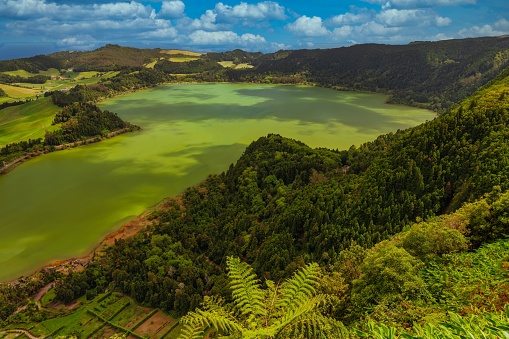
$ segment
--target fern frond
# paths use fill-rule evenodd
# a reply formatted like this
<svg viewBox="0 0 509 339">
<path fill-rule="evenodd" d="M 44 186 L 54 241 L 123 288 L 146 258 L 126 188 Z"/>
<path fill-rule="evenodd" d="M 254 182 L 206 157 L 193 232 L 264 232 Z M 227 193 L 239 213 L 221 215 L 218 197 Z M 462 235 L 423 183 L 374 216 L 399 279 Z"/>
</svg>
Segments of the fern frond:
<svg viewBox="0 0 509 339">
<path fill-rule="evenodd" d="M 181 319 L 181 323 L 183 323 L 185 329 L 187 329 L 188 333 L 198 333 L 199 328 L 203 333 L 203 330 L 211 326 L 225 333 L 241 333 L 245 330 L 237 321 L 231 312 L 227 311 L 222 305 L 223 301 L 221 298 L 216 298 L 206 297 L 202 306 L 203 310 L 198 309 L 194 312 L 190 312 Z"/>
<path fill-rule="evenodd" d="M 178 339 L 201 339 L 204 337 L 204 333 L 203 329 L 200 325 L 186 324 L 185 324 L 179 335 Z"/>
<path fill-rule="evenodd" d="M 296 272 L 292 278 L 284 282 L 281 286 L 281 294 L 282 296 L 278 303 L 278 307 L 284 308 L 295 307 L 297 308 L 308 300 L 312 296 L 316 293 L 315 287 L 318 283 L 321 271 L 317 263 L 311 263 Z"/>
<path fill-rule="evenodd" d="M 230 282 L 230 286 L 235 304 L 241 314 L 251 316 L 249 317 L 265 316 L 264 293 L 256 276 L 253 270 L 248 264 L 241 262 L 239 258 L 227 257 L 228 275 Z"/>
<path fill-rule="evenodd" d="M 312 311 L 308 311 L 296 317 L 284 327 L 280 329 L 276 336 L 276 337 L 293 338 L 340 338 L 347 337 L 347 331 L 342 325 L 342 323 L 332 318 L 325 316 L 318 312 Z"/>
</svg>

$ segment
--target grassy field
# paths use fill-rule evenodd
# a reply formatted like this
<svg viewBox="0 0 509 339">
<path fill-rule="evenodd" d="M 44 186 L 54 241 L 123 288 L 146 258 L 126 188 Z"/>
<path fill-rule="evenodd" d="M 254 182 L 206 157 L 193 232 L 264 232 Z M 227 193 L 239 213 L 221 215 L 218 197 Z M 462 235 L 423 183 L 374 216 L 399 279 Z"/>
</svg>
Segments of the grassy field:
<svg viewBox="0 0 509 339">
<path fill-rule="evenodd" d="M 247 63 L 243 63 L 235 65 L 233 61 L 222 61 L 217 63 L 226 68 L 229 67 L 229 68 L 242 69 L 248 68 L 252 68 L 255 67 Z"/>
<path fill-rule="evenodd" d="M 197 57 L 171 57 L 168 59 L 172 62 L 187 62 L 196 60 L 200 59 Z"/>
<path fill-rule="evenodd" d="M 31 73 L 25 70 L 18 70 L 14 71 L 6 71 L 2 72 L 3 74 L 12 75 L 10 76 L 15 76 L 28 77 L 36 75 L 36 74 Z"/>
<path fill-rule="evenodd" d="M 81 305 L 68 315 L 51 319 L 35 324 L 26 324 L 26 328 L 34 335 L 41 337 L 76 335 L 82 338 L 100 338 L 109 337 L 114 334 L 129 334 L 129 338 L 154 338 L 158 339 L 167 338 L 176 338 L 180 332 L 180 327 L 177 320 L 156 309 L 151 309 L 138 305 L 130 298 L 119 293 L 101 294 L 89 302 L 81 298 Z"/>
<path fill-rule="evenodd" d="M 7 95 L 11 98 L 16 99 L 22 99 L 31 97 L 35 97 L 36 94 L 40 93 L 41 90 L 40 90 L 41 85 L 40 84 L 33 86 L 36 88 L 28 88 L 8 85 L 4 84 L 0 84 L 0 88 L 4 90 Z"/>
<path fill-rule="evenodd" d="M 46 97 L 22 105 L 10 107 L 0 110 L 0 148 L 10 143 L 31 139 L 35 139 L 44 136 L 46 130 L 53 130 L 57 128 L 51 125 L 55 115 L 59 111 L 59 107 L 55 106 L 51 101 L 51 97 Z"/>
<path fill-rule="evenodd" d="M 184 55 L 192 57 L 198 57 L 202 55 L 203 54 L 199 53 L 190 51 L 181 50 L 174 49 L 170 50 L 161 50 L 161 53 L 171 55 Z"/>
</svg>

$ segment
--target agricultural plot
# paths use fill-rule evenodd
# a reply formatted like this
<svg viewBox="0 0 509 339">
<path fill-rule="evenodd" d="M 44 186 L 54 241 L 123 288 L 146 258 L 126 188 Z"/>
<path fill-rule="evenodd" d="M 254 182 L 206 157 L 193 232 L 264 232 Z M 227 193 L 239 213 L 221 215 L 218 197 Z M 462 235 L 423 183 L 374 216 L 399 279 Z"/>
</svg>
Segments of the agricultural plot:
<svg viewBox="0 0 509 339">
<path fill-rule="evenodd" d="M 40 85 L 36 85 L 39 89 L 22 87 L 18 86 L 14 86 L 5 84 L 0 84 L 0 88 L 11 98 L 16 99 L 23 99 L 27 98 L 34 97 L 41 92 L 40 87 L 42 86 Z"/>
<path fill-rule="evenodd" d="M 248 68 L 252 68 L 255 67 L 247 63 L 236 64 L 235 65 L 233 61 L 221 61 L 217 63 L 226 68 L 243 69 Z"/>
<path fill-rule="evenodd" d="M 160 54 L 161 52 L 162 54 L 175 55 L 183 55 L 193 57 L 197 57 L 201 56 L 201 53 L 194 52 L 190 51 L 180 50 L 175 49 L 171 50 L 161 50 Z"/>
<path fill-rule="evenodd" d="M 100 295 L 79 308 L 69 315 L 44 321 L 30 328 L 30 333 L 41 337 L 75 335 L 84 338 L 102 338 L 109 337 L 116 333 L 121 334 L 126 334 L 128 338 L 153 338 L 160 339 L 177 337 L 180 332 L 178 321 L 158 310 L 154 310 L 137 305 L 132 299 L 119 293 L 110 293 Z"/>
<path fill-rule="evenodd" d="M 23 141 L 23 140 L 43 138 L 46 130 L 54 130 L 58 127 L 51 125 L 55 115 L 60 109 L 51 102 L 51 98 L 47 97 L 36 100 L 17 106 L 8 107 L 0 110 L 0 147 L 10 143 Z"/>
<path fill-rule="evenodd" d="M 171 57 L 170 56 L 169 61 L 174 62 L 185 62 L 194 61 L 200 59 L 197 57 Z"/>
</svg>

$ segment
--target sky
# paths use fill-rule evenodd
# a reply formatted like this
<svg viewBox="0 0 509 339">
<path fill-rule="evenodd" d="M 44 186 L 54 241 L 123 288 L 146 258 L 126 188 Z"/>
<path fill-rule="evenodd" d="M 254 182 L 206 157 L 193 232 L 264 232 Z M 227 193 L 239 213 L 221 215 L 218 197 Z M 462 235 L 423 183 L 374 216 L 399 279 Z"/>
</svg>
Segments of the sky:
<svg viewBox="0 0 509 339">
<path fill-rule="evenodd" d="M 221 1 L 201 0 L 131 0 L 0 0 L 0 59 L 25 57 L 65 50 L 79 51 L 96 49 L 108 43 L 141 48 L 183 49 L 201 52 L 232 50 L 238 48 L 249 51 L 273 52 L 282 49 L 302 49 L 331 48 L 363 43 L 406 44 L 413 41 L 433 41 L 457 38 L 509 35 L 509 0 L 304 0 L 252 1 L 226 0 Z"/>
</svg>

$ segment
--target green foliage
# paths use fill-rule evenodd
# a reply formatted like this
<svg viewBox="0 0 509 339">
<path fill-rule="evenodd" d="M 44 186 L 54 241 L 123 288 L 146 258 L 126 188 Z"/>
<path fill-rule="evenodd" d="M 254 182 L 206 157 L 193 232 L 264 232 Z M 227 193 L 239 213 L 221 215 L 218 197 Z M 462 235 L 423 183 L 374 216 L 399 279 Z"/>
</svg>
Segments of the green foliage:
<svg viewBox="0 0 509 339">
<path fill-rule="evenodd" d="M 61 129 L 53 132 L 46 132 L 44 143 L 49 146 L 54 145 L 59 145 L 85 139 L 90 137 L 106 135 L 105 131 L 114 131 L 130 127 L 129 123 L 126 123 L 115 114 L 107 110 L 103 111 L 94 105 L 86 103 L 76 103 L 67 106 L 55 116 L 54 124 L 61 123 Z"/>
<path fill-rule="evenodd" d="M 462 317 L 456 314 L 451 314 L 450 319 L 438 324 L 428 324 L 425 326 L 416 325 L 411 331 L 402 332 L 395 328 L 380 323 L 368 322 L 367 329 L 361 330 L 351 330 L 349 337 L 353 339 L 360 338 L 385 339 L 463 339 L 467 338 L 474 339 L 480 338 L 487 339 L 509 338 L 509 310 L 506 306 L 505 312 L 498 313 L 493 314 L 487 313 L 470 317 Z"/>
<path fill-rule="evenodd" d="M 387 241 L 383 241 L 369 250 L 360 268 L 361 274 L 359 279 L 353 281 L 352 296 L 352 300 L 353 304 L 362 310 L 371 305 L 379 303 L 391 303 L 395 298 L 412 299 L 422 298 L 424 299 L 428 298 L 425 282 L 417 275 L 422 263 L 408 253 L 405 249 L 397 247 L 392 243 Z"/>
<path fill-rule="evenodd" d="M 186 62 L 174 62 L 164 59 L 155 64 L 154 68 L 168 74 L 188 74 L 199 73 L 207 71 L 216 71 L 221 70 L 224 68 L 214 60 L 206 59 L 202 59 L 194 60 Z"/>
<path fill-rule="evenodd" d="M 412 225 L 409 231 L 405 232 L 401 240 L 403 248 L 412 255 L 424 261 L 437 256 L 456 251 L 466 250 L 468 246 L 467 240 L 463 234 L 456 229 L 452 229 L 448 227 L 447 222 L 449 217 L 439 218 L 424 222 Z"/>
<path fill-rule="evenodd" d="M 268 289 L 262 290 L 254 272 L 250 266 L 242 262 L 237 258 L 229 257 L 227 261 L 228 267 L 228 274 L 234 304 L 232 309 L 220 299 L 212 298 L 206 298 L 202 309 L 191 312 L 180 320 L 185 326 L 180 338 L 201 338 L 203 330 L 211 326 L 219 332 L 234 338 L 324 338 L 339 334 L 340 326 L 336 321 L 320 313 L 319 306 L 325 302 L 326 296 L 321 294 L 316 294 L 315 286 L 319 283 L 320 269 L 317 264 L 310 264 L 294 274 L 293 278 L 287 280 L 277 287 L 271 280 L 265 281 Z"/>
</svg>

